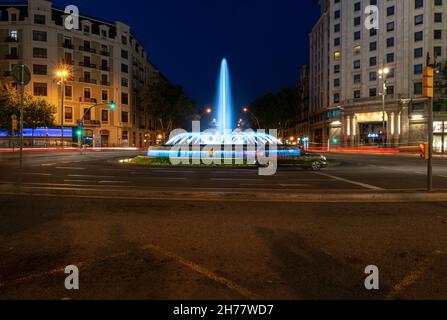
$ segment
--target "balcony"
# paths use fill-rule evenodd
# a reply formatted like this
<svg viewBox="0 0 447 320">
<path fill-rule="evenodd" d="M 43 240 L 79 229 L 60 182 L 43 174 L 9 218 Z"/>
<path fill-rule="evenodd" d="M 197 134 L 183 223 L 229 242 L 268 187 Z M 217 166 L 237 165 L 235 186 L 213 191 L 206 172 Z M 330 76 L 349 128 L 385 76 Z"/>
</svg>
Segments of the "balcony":
<svg viewBox="0 0 447 320">
<path fill-rule="evenodd" d="M 105 71 L 110 71 L 111 69 L 109 66 L 105 65 L 100 65 L 100 70 Z"/>
<path fill-rule="evenodd" d="M 97 51 L 95 51 L 97 50 L 89 47 L 84 47 L 82 46 L 78 48 L 80 49 L 78 50 L 82 51 L 96 54 Z"/>
<path fill-rule="evenodd" d="M 109 86 L 112 84 L 110 82 L 106 81 L 102 81 L 99 83 L 103 86 Z"/>
<path fill-rule="evenodd" d="M 19 59 L 19 58 L 18 54 L 14 53 L 15 54 L 9 54 L 5 55 L 5 59 L 10 60 L 15 60 Z"/>
<path fill-rule="evenodd" d="M 19 38 L 9 36 L 5 38 L 5 42 L 11 43 L 15 43 L 19 42 L 18 39 Z"/>
<path fill-rule="evenodd" d="M 95 69 L 98 67 L 95 64 L 83 62 L 79 62 L 79 66 L 84 67 Z"/>
<path fill-rule="evenodd" d="M 61 62 L 63 63 L 61 64 L 70 65 L 72 66 L 76 63 L 72 60 L 63 59 Z"/>
<path fill-rule="evenodd" d="M 101 55 L 105 56 L 110 57 L 110 52 L 109 51 L 105 51 L 101 50 L 100 52 L 100 56 Z"/>
<path fill-rule="evenodd" d="M 80 78 L 79 81 L 80 82 L 93 84 L 97 84 L 97 80 L 88 78 Z"/>
<path fill-rule="evenodd" d="M 101 122 L 97 120 L 84 120 L 83 125 L 85 127 L 99 127 L 101 126 Z"/>
<path fill-rule="evenodd" d="M 62 43 L 62 47 L 68 49 L 72 49 L 72 50 L 74 49 L 74 45 L 71 43 L 64 43 L 66 42 Z"/>
<path fill-rule="evenodd" d="M 97 103 L 97 99 L 93 98 L 80 97 L 80 99 L 79 99 L 81 103 L 91 103 L 95 104 Z"/>
</svg>

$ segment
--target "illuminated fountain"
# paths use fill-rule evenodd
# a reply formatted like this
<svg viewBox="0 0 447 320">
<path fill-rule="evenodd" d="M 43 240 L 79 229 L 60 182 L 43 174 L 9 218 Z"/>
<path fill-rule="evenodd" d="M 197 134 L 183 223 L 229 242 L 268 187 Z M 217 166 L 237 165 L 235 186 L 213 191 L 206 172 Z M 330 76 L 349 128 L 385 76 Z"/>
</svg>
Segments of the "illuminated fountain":
<svg viewBox="0 0 447 320">
<path fill-rule="evenodd" d="M 299 150 L 288 148 L 283 148 L 281 141 L 272 135 L 261 130 L 257 132 L 250 130 L 243 131 L 239 129 L 234 130 L 232 101 L 231 94 L 231 88 L 228 63 L 224 58 L 221 63 L 218 85 L 217 101 L 216 102 L 218 114 L 216 129 L 209 129 L 205 131 L 201 132 L 199 122 L 193 123 L 193 128 L 192 132 L 179 131 L 171 135 L 170 140 L 162 147 L 150 148 L 148 152 L 148 156 L 153 157 L 185 157 L 202 158 L 210 155 L 210 149 L 205 147 L 213 146 L 212 155 L 234 158 L 244 157 L 248 154 L 259 154 L 259 146 L 262 146 L 263 153 L 267 150 L 275 149 L 275 154 L 287 156 L 300 156 Z"/>
</svg>

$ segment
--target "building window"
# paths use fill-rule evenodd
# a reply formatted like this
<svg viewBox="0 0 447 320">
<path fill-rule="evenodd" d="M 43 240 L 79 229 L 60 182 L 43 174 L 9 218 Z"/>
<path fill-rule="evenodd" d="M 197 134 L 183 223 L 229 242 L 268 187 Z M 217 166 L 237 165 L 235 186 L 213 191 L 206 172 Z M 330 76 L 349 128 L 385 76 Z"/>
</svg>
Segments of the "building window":
<svg viewBox="0 0 447 320">
<path fill-rule="evenodd" d="M 340 60 L 341 56 L 341 52 L 340 51 L 336 51 L 334 54 L 334 60 L 336 61 Z"/>
<path fill-rule="evenodd" d="M 395 7 L 393 6 L 389 7 L 387 9 L 387 16 L 393 16 L 395 13 Z"/>
<path fill-rule="evenodd" d="M 34 29 L 33 34 L 33 40 L 35 41 L 46 42 L 47 40 L 47 33 L 42 31 L 35 31 Z"/>
<path fill-rule="evenodd" d="M 424 0 L 415 0 L 415 9 L 423 8 L 424 4 Z"/>
<path fill-rule="evenodd" d="M 66 122 L 72 122 L 73 120 L 73 108 L 71 107 L 65 107 L 64 118 Z"/>
<path fill-rule="evenodd" d="M 47 66 L 45 65 L 40 65 L 34 64 L 33 67 L 33 74 L 38 75 L 47 75 Z"/>
<path fill-rule="evenodd" d="M 34 24 L 45 25 L 46 23 L 46 16 L 44 15 L 40 15 L 36 14 L 35 16 L 34 14 Z"/>
<path fill-rule="evenodd" d="M 414 58 L 419 58 L 423 57 L 423 48 L 418 48 L 414 49 Z"/>
<path fill-rule="evenodd" d="M 423 66 L 422 64 L 418 64 L 414 66 L 414 74 L 418 75 L 423 73 Z"/>
<path fill-rule="evenodd" d="M 121 122 L 126 123 L 130 122 L 129 121 L 128 114 L 128 112 L 122 111 L 121 116 Z"/>
<path fill-rule="evenodd" d="M 414 41 L 417 42 L 422 41 L 423 39 L 423 32 L 421 31 L 417 32 L 415 32 L 414 35 L 414 39 L 415 37 Z"/>
<path fill-rule="evenodd" d="M 127 87 L 129 86 L 129 82 L 127 78 L 122 78 L 121 81 L 121 83 L 123 87 Z"/>
<path fill-rule="evenodd" d="M 387 63 L 394 63 L 395 59 L 395 57 L 394 53 L 390 53 L 386 55 L 386 59 Z"/>
<path fill-rule="evenodd" d="M 91 109 L 89 108 L 84 108 L 83 110 L 84 120 L 90 121 L 91 119 Z"/>
<path fill-rule="evenodd" d="M 65 98 L 68 100 L 72 100 L 73 96 L 73 87 L 71 86 L 67 86 L 66 84 L 65 89 Z"/>
<path fill-rule="evenodd" d="M 18 39 L 18 31 L 16 30 L 11 30 L 9 33 L 9 37 L 10 39 L 16 41 L 17 43 Z"/>
<path fill-rule="evenodd" d="M 415 25 L 419 25 L 423 24 L 423 15 L 417 15 L 419 16 L 415 16 Z"/>
<path fill-rule="evenodd" d="M 127 93 L 122 93 L 122 98 L 121 100 L 122 104 L 128 105 L 129 103 L 129 97 Z"/>
<path fill-rule="evenodd" d="M 33 95 L 36 96 L 47 96 L 47 83 L 43 83 L 35 82 L 33 85 Z"/>
<path fill-rule="evenodd" d="M 128 65 L 124 64 L 121 64 L 121 71 L 124 73 L 128 73 L 129 71 Z"/>
<path fill-rule="evenodd" d="M 361 94 L 360 90 L 355 90 L 353 95 L 354 97 L 354 99 L 359 99 L 361 98 Z"/>
<path fill-rule="evenodd" d="M 109 114 L 108 110 L 104 109 L 102 109 L 101 112 L 101 121 L 105 123 L 108 123 L 109 119 Z"/>
<path fill-rule="evenodd" d="M 421 95 L 423 91 L 423 84 L 421 82 L 418 82 L 414 83 L 414 94 L 417 95 Z"/>
<path fill-rule="evenodd" d="M 45 48 L 33 48 L 33 58 L 37 58 L 46 59 L 47 57 L 47 49 Z"/>
<path fill-rule="evenodd" d="M 107 102 L 108 100 L 108 91 L 106 90 L 102 90 L 101 97 L 103 102 Z"/>
<path fill-rule="evenodd" d="M 84 88 L 83 95 L 84 93 L 84 98 L 89 99 L 91 98 L 91 89 L 89 88 Z"/>
</svg>

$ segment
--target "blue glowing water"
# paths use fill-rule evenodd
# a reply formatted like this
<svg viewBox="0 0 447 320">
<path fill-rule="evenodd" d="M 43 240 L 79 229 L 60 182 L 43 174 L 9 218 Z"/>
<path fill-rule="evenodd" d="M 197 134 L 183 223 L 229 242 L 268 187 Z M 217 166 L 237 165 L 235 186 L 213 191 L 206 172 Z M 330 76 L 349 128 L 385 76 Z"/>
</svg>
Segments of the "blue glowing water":
<svg viewBox="0 0 447 320">
<path fill-rule="evenodd" d="M 178 134 L 170 139 L 164 146 L 216 145 L 277 145 L 282 145 L 281 141 L 269 134 L 261 132 L 255 132 L 248 130 L 244 133 L 239 129 L 233 131 L 233 109 L 231 91 L 231 86 L 228 63 L 225 57 L 221 63 L 219 75 L 216 107 L 218 116 L 217 125 L 217 129 L 208 130 L 204 132 L 191 132 Z"/>
<path fill-rule="evenodd" d="M 218 95 L 216 104 L 218 113 L 218 126 L 219 130 L 223 133 L 227 130 L 233 130 L 232 115 L 233 112 L 232 107 L 231 84 L 228 64 L 226 59 L 224 58 L 221 63 L 218 85 Z"/>
</svg>

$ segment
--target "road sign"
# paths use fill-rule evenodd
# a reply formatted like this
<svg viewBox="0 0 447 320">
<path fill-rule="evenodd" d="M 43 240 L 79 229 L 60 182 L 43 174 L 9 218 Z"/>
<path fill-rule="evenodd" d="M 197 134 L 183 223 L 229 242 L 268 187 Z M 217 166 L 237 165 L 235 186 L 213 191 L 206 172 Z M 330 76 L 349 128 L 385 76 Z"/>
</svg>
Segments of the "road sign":
<svg viewBox="0 0 447 320">
<path fill-rule="evenodd" d="M 27 85 L 30 83 L 31 79 L 31 73 L 28 67 L 24 65 L 17 65 L 13 67 L 12 71 L 12 75 L 15 81 L 20 85 Z M 23 73 L 22 71 L 23 68 Z"/>
</svg>

